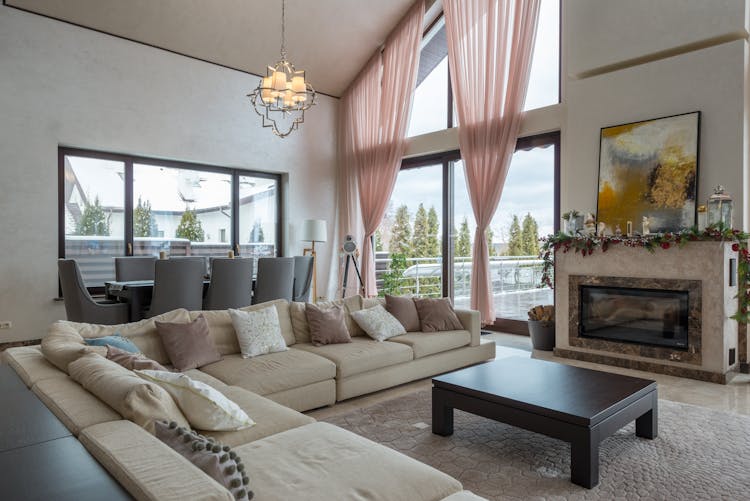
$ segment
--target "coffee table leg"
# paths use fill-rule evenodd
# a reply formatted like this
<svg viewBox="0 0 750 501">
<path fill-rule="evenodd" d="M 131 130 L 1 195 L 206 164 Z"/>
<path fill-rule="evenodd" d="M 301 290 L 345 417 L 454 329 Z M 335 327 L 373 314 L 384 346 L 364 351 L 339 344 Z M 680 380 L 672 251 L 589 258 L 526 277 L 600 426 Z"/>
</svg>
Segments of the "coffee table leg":
<svg viewBox="0 0 750 501">
<path fill-rule="evenodd" d="M 658 403 L 657 392 L 654 390 L 652 398 L 652 409 L 636 419 L 636 436 L 651 439 L 658 437 Z"/>
<path fill-rule="evenodd" d="M 599 442 L 593 439 L 591 433 L 583 433 L 581 437 L 571 443 L 571 481 L 576 484 L 591 489 L 599 483 Z"/>
<path fill-rule="evenodd" d="M 433 433 L 444 436 L 452 435 L 454 430 L 453 409 L 447 402 L 443 391 L 437 388 L 433 388 L 432 393 L 432 429 Z"/>
</svg>

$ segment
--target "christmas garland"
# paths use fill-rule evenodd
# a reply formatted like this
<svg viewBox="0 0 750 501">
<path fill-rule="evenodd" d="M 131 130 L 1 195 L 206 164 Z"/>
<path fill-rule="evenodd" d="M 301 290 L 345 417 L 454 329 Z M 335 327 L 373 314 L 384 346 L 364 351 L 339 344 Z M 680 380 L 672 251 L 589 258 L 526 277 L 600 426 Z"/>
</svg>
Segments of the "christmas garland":
<svg viewBox="0 0 750 501">
<path fill-rule="evenodd" d="M 708 227 L 701 231 L 694 227 L 682 231 L 631 237 L 619 236 L 571 235 L 562 232 L 542 238 L 540 253 L 543 263 L 541 286 L 553 288 L 552 277 L 554 265 L 554 253 L 558 251 L 579 253 L 584 257 L 590 255 L 598 248 L 604 253 L 613 245 L 622 245 L 642 248 L 652 253 L 658 248 L 666 250 L 676 247 L 682 247 L 690 242 L 701 241 L 733 242 L 732 250 L 738 253 L 738 310 L 731 318 L 743 323 L 750 323 L 750 253 L 748 249 L 749 234 L 736 229 L 728 228 L 719 223 Z"/>
</svg>

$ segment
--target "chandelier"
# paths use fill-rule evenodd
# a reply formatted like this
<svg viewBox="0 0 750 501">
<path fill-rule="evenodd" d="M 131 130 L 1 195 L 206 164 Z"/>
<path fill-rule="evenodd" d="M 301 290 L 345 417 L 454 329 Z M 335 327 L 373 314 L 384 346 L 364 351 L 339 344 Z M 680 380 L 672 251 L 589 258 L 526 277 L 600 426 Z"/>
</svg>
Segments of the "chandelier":
<svg viewBox="0 0 750 501">
<path fill-rule="evenodd" d="M 255 111 L 262 119 L 262 126 L 272 128 L 274 134 L 282 138 L 287 136 L 294 130 L 298 129 L 300 123 L 304 123 L 304 112 L 311 107 L 314 103 L 316 93 L 312 86 L 305 79 L 305 71 L 296 69 L 287 59 L 287 55 L 285 43 L 285 6 L 286 0 L 282 0 L 281 47 L 281 59 L 273 66 L 268 66 L 266 76 L 262 78 L 257 87 L 248 95 Z"/>
</svg>

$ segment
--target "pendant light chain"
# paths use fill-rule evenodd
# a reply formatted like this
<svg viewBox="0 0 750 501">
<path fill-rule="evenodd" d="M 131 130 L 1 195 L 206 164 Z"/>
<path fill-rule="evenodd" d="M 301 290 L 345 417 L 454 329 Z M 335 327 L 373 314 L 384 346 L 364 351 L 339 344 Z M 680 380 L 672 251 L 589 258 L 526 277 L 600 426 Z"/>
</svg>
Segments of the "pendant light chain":
<svg viewBox="0 0 750 501">
<path fill-rule="evenodd" d="M 286 0 L 282 0 L 282 15 L 281 38 L 281 54 L 282 60 L 287 61 L 287 55 L 285 43 L 285 8 Z"/>
</svg>

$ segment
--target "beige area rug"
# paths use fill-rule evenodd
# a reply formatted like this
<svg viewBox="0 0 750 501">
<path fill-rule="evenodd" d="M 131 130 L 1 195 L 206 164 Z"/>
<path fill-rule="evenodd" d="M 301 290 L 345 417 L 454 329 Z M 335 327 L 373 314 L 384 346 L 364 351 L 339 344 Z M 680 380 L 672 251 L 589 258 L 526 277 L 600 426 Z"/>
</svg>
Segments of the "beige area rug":
<svg viewBox="0 0 750 501">
<path fill-rule="evenodd" d="M 426 463 L 460 480 L 466 489 L 492 500 L 520 499 L 551 500 L 627 499 L 684 500 L 750 499 L 750 418 L 742 416 L 664 400 L 659 401 L 659 437 L 653 441 L 635 437 L 632 423 L 601 443 L 600 450 L 600 484 L 591 491 L 570 483 L 570 449 L 567 443 L 456 410 L 454 434 L 448 438 L 431 434 L 431 396 L 429 391 L 421 391 L 326 420 Z"/>
</svg>

